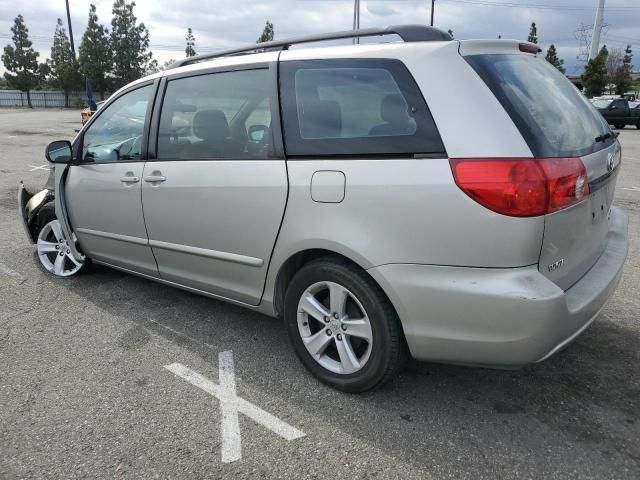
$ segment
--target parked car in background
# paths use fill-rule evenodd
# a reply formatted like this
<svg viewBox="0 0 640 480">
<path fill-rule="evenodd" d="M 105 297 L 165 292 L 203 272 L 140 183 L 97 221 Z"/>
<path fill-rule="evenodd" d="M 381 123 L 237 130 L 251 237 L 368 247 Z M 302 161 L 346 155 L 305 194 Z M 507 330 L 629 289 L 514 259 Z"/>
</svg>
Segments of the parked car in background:
<svg viewBox="0 0 640 480">
<path fill-rule="evenodd" d="M 606 99 L 598 99 L 594 101 L 594 105 L 609 123 L 619 129 L 623 129 L 628 125 L 633 125 L 640 130 L 640 104 L 636 102 L 631 102 L 625 98 L 617 98 L 612 100 Z"/>
<path fill-rule="evenodd" d="M 612 204 L 621 163 L 621 146 L 604 119 L 568 79 L 541 56 L 537 45 L 507 40 L 457 41 L 444 31 L 415 25 L 353 31 L 257 44 L 226 52 L 185 58 L 169 69 L 131 83 L 113 95 L 89 121 L 73 142 L 55 141 L 47 149 L 47 158 L 54 166 L 54 191 L 32 195 L 20 186 L 19 201 L 22 222 L 44 269 L 59 278 L 77 274 L 90 261 L 282 318 L 291 343 L 302 363 L 321 380 L 344 391 L 358 392 L 373 388 L 394 377 L 409 354 L 420 360 L 511 368 L 542 361 L 565 347 L 592 323 L 618 284 L 627 253 L 627 217 Z M 289 49 L 301 43 L 397 34 L 404 42 Z M 464 106 L 464 120 L 456 113 Z"/>
<path fill-rule="evenodd" d="M 82 125 L 85 125 L 87 122 L 95 112 L 96 111 L 107 101 L 105 100 L 96 103 L 96 107 L 97 107 L 95 111 L 93 110 L 89 107 L 84 108 L 81 112 L 81 119 Z"/>
</svg>

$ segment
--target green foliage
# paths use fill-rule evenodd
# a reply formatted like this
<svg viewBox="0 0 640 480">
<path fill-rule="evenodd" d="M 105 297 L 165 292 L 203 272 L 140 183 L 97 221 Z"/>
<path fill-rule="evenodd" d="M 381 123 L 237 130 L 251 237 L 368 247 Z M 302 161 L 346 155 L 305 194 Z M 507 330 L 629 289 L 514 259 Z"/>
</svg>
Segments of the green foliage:
<svg viewBox="0 0 640 480">
<path fill-rule="evenodd" d="M 538 43 L 537 31 L 537 27 L 535 22 L 532 22 L 530 29 L 530 31 L 528 37 L 528 42 L 536 44 Z"/>
<path fill-rule="evenodd" d="M 258 38 L 256 43 L 261 43 L 271 41 L 274 39 L 274 25 L 270 22 L 267 20 L 263 31 L 259 38 Z"/>
<path fill-rule="evenodd" d="M 4 47 L 4 52 L 2 59 L 4 66 L 7 71 L 4 76 L 10 87 L 27 92 L 28 107 L 32 107 L 29 91 L 37 86 L 40 79 L 38 73 L 38 63 L 37 58 L 39 55 L 32 47 L 32 43 L 28 37 L 28 30 L 25 24 L 22 15 L 18 15 L 14 21 L 14 25 L 11 29 L 13 34 L 12 38 L 14 45 L 8 45 Z"/>
<path fill-rule="evenodd" d="M 64 28 L 61 19 L 58 18 L 52 46 L 50 59 L 46 61 L 50 69 L 51 85 L 64 91 L 65 95 L 65 106 L 69 106 L 68 98 L 69 94 L 72 90 L 80 88 L 81 82 L 81 78 L 77 62 L 71 49 L 70 41 Z"/>
<path fill-rule="evenodd" d="M 633 81 L 631 76 L 632 70 L 632 57 L 633 57 L 631 45 L 628 45 L 624 51 L 624 56 L 622 65 L 614 73 L 611 78 L 612 82 L 615 86 L 615 94 L 622 95 L 632 89 L 633 85 Z"/>
<path fill-rule="evenodd" d="M 108 30 L 103 25 L 99 23 L 95 5 L 91 4 L 89 14 L 88 25 L 83 35 L 79 49 L 79 69 L 83 77 L 89 79 L 92 83 L 93 89 L 101 94 L 101 98 L 104 98 L 104 92 L 109 90 L 110 86 L 110 82 L 109 75 L 112 69 L 112 62 L 113 60 Z"/>
<path fill-rule="evenodd" d="M 589 97 L 599 96 L 604 92 L 607 82 L 607 75 L 606 62 L 608 55 L 608 51 L 605 44 L 596 57 L 588 62 L 582 75 L 581 78 L 582 83 L 585 89 L 585 94 Z"/>
<path fill-rule="evenodd" d="M 196 55 L 195 46 L 195 38 L 193 34 L 192 29 L 190 26 L 188 29 L 188 33 L 185 39 L 187 43 L 186 46 L 185 52 L 187 57 L 195 56 Z"/>
<path fill-rule="evenodd" d="M 564 67 L 564 60 L 560 59 L 557 55 L 557 51 L 555 45 L 551 44 L 545 56 L 546 60 L 563 73 L 566 71 Z"/>
<path fill-rule="evenodd" d="M 124 0 L 115 0 L 112 11 L 113 15 L 111 23 L 112 27 L 110 38 L 113 56 L 113 79 L 116 89 L 143 76 L 152 65 L 152 52 L 148 52 L 149 44 L 149 32 L 143 23 L 137 23 L 137 19 L 133 12 L 135 2 L 128 3 Z"/>
</svg>

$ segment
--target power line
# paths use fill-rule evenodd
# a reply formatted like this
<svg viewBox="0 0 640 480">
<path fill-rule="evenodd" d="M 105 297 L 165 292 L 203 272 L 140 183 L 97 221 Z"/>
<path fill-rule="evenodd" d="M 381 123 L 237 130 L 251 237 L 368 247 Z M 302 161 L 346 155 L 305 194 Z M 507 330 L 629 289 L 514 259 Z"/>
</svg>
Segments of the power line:
<svg viewBox="0 0 640 480">
<path fill-rule="evenodd" d="M 540 9 L 566 11 L 596 11 L 598 7 L 588 7 L 565 5 L 535 4 L 524 4 L 512 2 L 504 2 L 484 0 L 439 0 L 448 3 L 460 3 L 474 5 L 514 8 Z M 640 10 L 640 6 L 622 6 L 618 7 L 615 6 L 611 7 L 607 7 L 607 13 L 612 12 L 628 13 L 628 12 Z"/>
</svg>

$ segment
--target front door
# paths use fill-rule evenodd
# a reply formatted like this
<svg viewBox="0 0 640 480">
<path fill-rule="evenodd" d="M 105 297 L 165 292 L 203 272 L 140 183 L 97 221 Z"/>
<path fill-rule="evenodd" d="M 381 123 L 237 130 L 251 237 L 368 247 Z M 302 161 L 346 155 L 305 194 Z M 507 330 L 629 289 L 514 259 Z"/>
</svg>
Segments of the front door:
<svg viewBox="0 0 640 480">
<path fill-rule="evenodd" d="M 168 79 L 159 121 L 156 160 L 146 162 L 142 178 L 142 201 L 149 240 L 162 278 L 226 298 L 254 305 L 259 303 L 269 262 L 284 211 L 288 188 L 285 160 L 275 156 L 272 127 L 272 112 L 279 107 L 273 96 L 276 89 L 269 68 L 250 69 Z"/>
<path fill-rule="evenodd" d="M 150 84 L 127 92 L 98 112 L 96 117 L 83 135 L 81 163 L 70 166 L 65 186 L 68 213 L 72 227 L 85 254 L 90 258 L 157 277 L 157 267 L 147 238 L 141 204 L 141 186 L 144 164 L 142 157 L 145 119 L 155 87 Z"/>
</svg>

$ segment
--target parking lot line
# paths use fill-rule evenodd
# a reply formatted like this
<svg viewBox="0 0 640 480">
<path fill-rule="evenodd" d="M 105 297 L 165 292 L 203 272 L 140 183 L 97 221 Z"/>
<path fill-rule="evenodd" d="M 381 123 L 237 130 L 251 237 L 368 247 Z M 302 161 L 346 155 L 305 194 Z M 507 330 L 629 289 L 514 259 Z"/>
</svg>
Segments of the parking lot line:
<svg viewBox="0 0 640 480">
<path fill-rule="evenodd" d="M 163 367 L 195 386 L 215 397 L 221 402 L 222 418 L 221 422 L 222 450 L 221 454 L 223 463 L 230 463 L 238 460 L 242 457 L 241 446 L 241 436 L 238 413 L 242 413 L 264 427 L 288 441 L 303 437 L 304 433 L 246 400 L 236 395 L 233 355 L 231 350 L 219 353 L 219 384 L 214 383 L 198 373 L 179 363 L 174 363 Z"/>
</svg>

